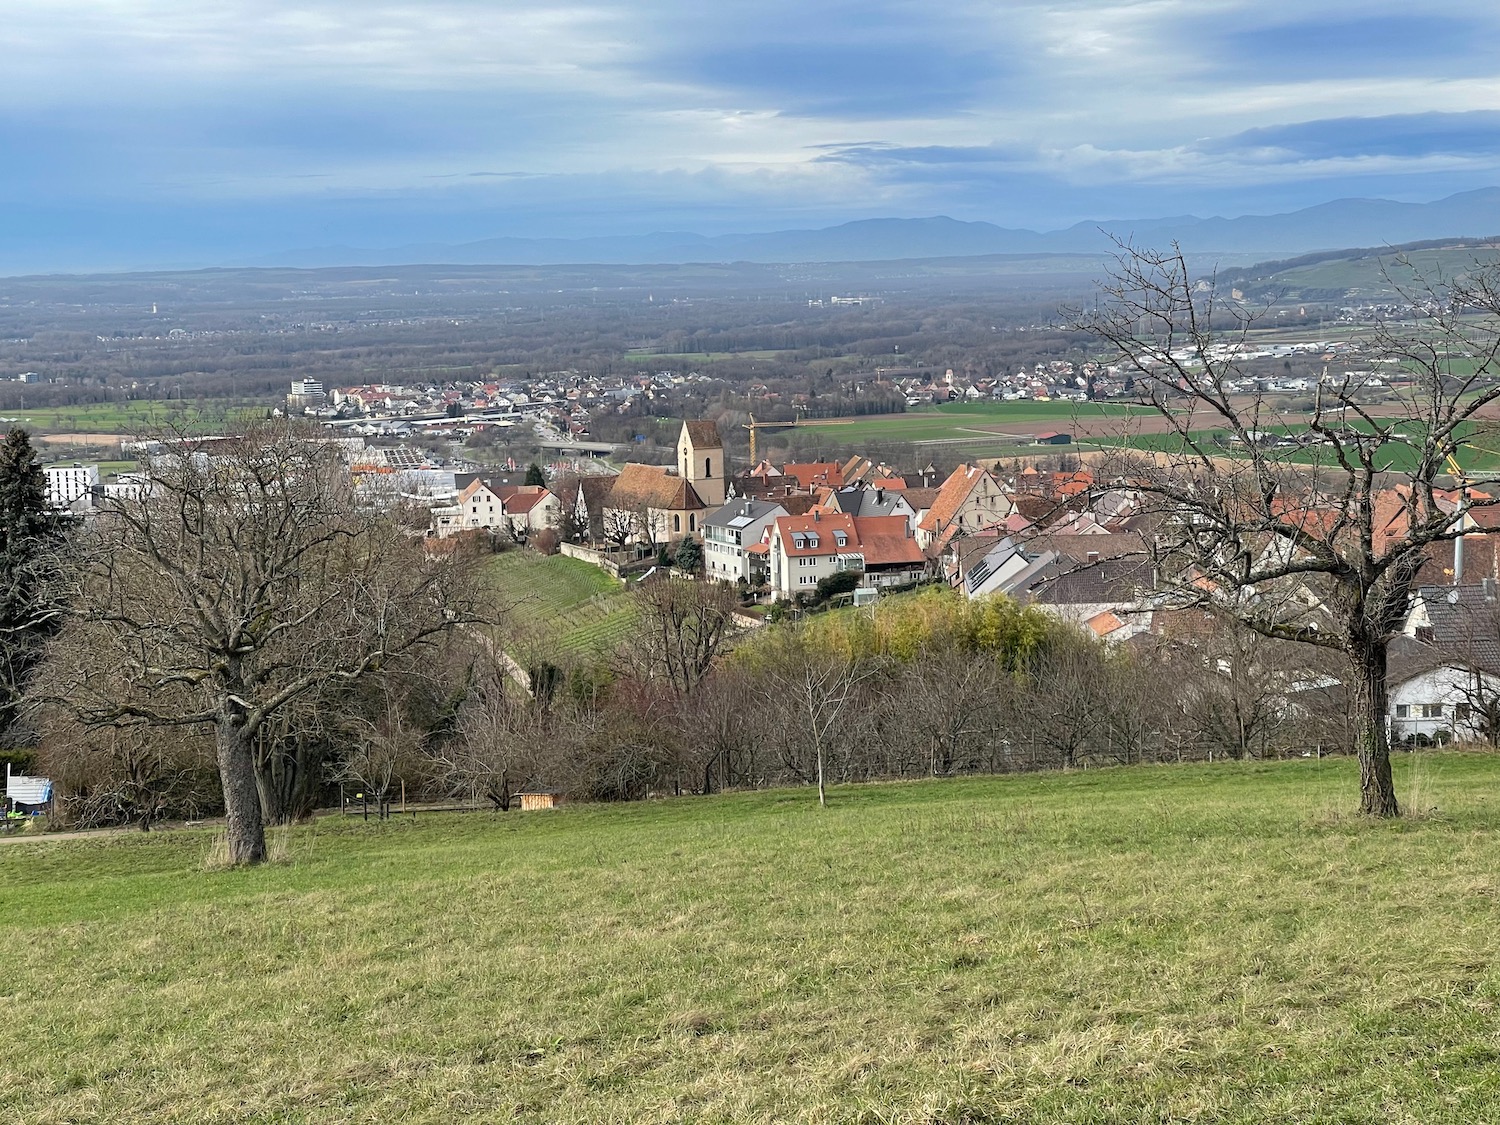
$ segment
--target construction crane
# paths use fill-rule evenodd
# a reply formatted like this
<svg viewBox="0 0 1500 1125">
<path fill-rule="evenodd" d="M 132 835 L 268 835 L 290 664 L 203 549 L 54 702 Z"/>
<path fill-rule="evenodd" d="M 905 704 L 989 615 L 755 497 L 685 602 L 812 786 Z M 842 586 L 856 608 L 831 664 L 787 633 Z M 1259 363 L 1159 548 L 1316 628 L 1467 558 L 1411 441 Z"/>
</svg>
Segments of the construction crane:
<svg viewBox="0 0 1500 1125">
<path fill-rule="evenodd" d="M 783 428 L 795 425 L 795 421 L 791 422 L 757 422 L 753 414 L 749 414 L 749 424 L 741 426 L 749 431 L 749 452 L 750 466 L 752 470 L 758 463 L 756 430 L 760 429 Z"/>
</svg>

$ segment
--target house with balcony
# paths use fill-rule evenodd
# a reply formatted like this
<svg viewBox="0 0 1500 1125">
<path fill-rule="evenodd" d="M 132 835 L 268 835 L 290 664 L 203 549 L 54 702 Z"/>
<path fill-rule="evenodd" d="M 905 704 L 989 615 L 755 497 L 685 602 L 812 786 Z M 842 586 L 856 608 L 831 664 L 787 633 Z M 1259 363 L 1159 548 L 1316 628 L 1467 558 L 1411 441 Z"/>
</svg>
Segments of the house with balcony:
<svg viewBox="0 0 1500 1125">
<path fill-rule="evenodd" d="M 846 570 L 864 571 L 864 558 L 859 548 L 853 516 L 816 508 L 804 516 L 780 516 L 768 526 L 766 533 L 768 578 L 774 597 L 789 598 L 813 592 L 821 579 Z"/>
</svg>

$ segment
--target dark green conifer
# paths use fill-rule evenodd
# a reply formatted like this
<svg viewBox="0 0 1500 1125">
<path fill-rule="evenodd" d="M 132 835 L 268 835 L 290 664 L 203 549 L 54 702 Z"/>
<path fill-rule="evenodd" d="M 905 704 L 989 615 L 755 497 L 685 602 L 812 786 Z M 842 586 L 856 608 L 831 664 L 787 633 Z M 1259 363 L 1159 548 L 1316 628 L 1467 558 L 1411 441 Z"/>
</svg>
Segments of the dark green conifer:
<svg viewBox="0 0 1500 1125">
<path fill-rule="evenodd" d="M 18 713 L 28 679 L 39 663 L 46 642 L 61 625 L 61 593 L 58 586 L 64 530 L 61 517 L 47 503 L 46 479 L 25 429 L 11 429 L 0 443 L 0 733 L 11 728 Z"/>
</svg>

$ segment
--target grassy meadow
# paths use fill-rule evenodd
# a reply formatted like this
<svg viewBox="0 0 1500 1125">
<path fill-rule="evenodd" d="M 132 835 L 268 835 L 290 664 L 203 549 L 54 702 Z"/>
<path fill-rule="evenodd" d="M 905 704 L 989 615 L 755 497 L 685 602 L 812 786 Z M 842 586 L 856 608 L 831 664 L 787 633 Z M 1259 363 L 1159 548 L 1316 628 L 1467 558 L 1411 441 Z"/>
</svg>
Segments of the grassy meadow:
<svg viewBox="0 0 1500 1125">
<path fill-rule="evenodd" d="M 109 403 L 95 403 L 24 410 L 15 413 L 15 423 L 42 433 L 67 433 L 117 435 L 128 438 L 156 432 L 165 428 L 178 428 L 193 432 L 209 432 L 237 422 L 266 417 L 268 406 L 229 405 L 220 400 L 199 402 L 191 400 L 141 400 Z"/>
<path fill-rule="evenodd" d="M 1026 426 L 1040 422 L 1056 422 L 1059 429 L 1068 430 L 1081 419 L 1121 418 L 1144 409 L 1118 404 L 1019 401 L 999 402 L 952 403 L 924 409 L 915 409 L 902 414 L 875 415 L 842 421 L 816 419 L 797 423 L 795 427 L 773 432 L 799 434 L 814 430 L 831 439 L 844 443 L 882 441 L 925 442 L 931 441 L 1017 444 L 1013 435 L 1019 433 L 1021 444 L 1032 444 L 1033 438 L 1023 431 L 1007 432 L 1007 425 Z"/>
<path fill-rule="evenodd" d="M 1389 824 L 1352 817 L 1358 773 L 1351 760 L 1132 768 L 1064 774 L 833 788 L 826 812 L 805 789 L 520 813 L 429 814 L 382 823 L 326 818 L 277 838 L 282 861 L 253 870 L 211 870 L 212 829 L 0 844 L 7 1019 L 0 1021 L 0 1109 L 28 1122 L 1040 1122 L 1480 1122 L 1500 1114 L 1500 757 L 1446 753 L 1398 760 L 1400 795 L 1418 815 Z"/>
</svg>

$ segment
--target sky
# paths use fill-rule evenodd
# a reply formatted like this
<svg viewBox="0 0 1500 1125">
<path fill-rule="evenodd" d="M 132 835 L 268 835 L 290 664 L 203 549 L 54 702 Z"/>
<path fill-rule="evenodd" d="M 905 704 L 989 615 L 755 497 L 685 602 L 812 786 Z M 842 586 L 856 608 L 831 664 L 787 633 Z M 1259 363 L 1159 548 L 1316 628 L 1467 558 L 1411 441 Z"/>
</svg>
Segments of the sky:
<svg viewBox="0 0 1500 1125">
<path fill-rule="evenodd" d="M 823 226 L 858 218 L 944 216 L 1039 230 L 1110 218 L 1274 213 L 1354 195 L 1420 202 L 1500 182 L 1500 5 L 1451 0 L 1429 14 L 1418 4 L 1311 0 L 1055 0 L 1049 3 L 906 0 L 422 0 L 405 4 L 370 0 L 0 0 L 0 268 L 65 269 L 230 264 L 305 246 L 385 247 L 509 236 L 564 237 L 679 231 L 713 234 Z"/>
</svg>

